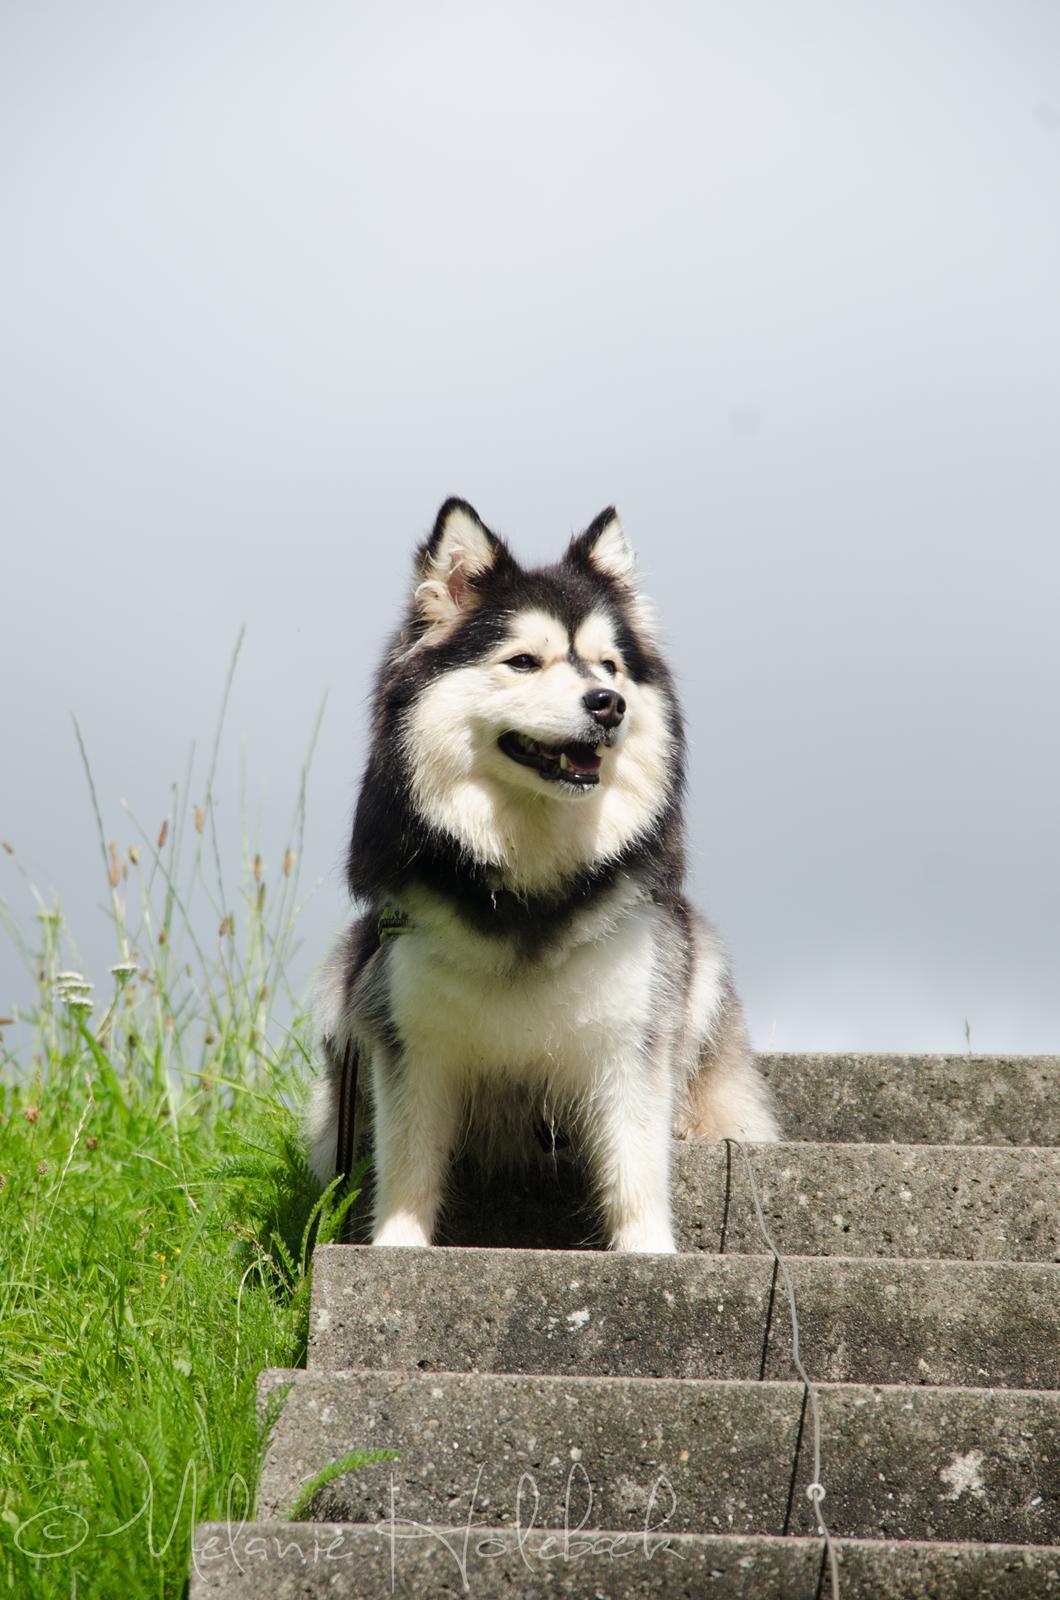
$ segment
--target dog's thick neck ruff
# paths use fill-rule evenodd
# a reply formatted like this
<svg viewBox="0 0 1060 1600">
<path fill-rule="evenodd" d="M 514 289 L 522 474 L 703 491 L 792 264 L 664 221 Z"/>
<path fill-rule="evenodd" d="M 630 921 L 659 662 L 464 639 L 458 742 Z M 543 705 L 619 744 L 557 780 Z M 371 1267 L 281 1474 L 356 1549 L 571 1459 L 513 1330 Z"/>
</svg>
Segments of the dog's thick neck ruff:
<svg viewBox="0 0 1060 1600">
<path fill-rule="evenodd" d="M 632 553 L 613 509 L 603 512 L 552 567 L 526 571 L 465 501 L 445 503 L 431 535 L 419 550 L 408 612 L 385 657 L 376 684 L 371 748 L 354 823 L 348 866 L 351 891 L 374 907 L 401 907 L 422 888 L 445 896 L 460 917 L 480 930 L 512 935 L 532 925 L 539 935 L 611 882 L 636 881 L 639 892 L 668 898 L 679 893 L 683 871 L 681 804 L 684 770 L 681 719 L 669 674 L 656 649 L 649 607 L 639 592 Z"/>
</svg>

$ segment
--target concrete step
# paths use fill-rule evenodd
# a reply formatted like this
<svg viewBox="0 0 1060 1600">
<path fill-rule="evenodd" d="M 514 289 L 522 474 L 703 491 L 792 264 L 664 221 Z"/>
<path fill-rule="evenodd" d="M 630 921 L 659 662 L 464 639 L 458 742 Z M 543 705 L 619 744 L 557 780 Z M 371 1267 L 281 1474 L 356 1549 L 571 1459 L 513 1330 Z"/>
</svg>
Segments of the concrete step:
<svg viewBox="0 0 1060 1600">
<path fill-rule="evenodd" d="M 638 1377 L 792 1379 L 790 1315 L 782 1281 L 775 1283 L 771 1256 L 619 1256 L 597 1253 L 436 1248 L 402 1251 L 326 1245 L 315 1252 L 308 1364 L 311 1369 L 392 1368 Z M 1060 1387 L 1060 1266 L 786 1257 L 796 1292 L 803 1340 L 815 1378 L 842 1382 L 966 1384 L 1025 1388 Z"/>
<path fill-rule="evenodd" d="M 494 1527 L 479 1521 L 465 1541 L 466 1525 L 456 1518 L 442 1525 L 296 1523 L 202 1524 L 195 1530 L 190 1600 L 260 1600 L 264 1591 L 273 1600 L 411 1600 L 469 1592 L 480 1600 L 539 1600 L 546 1595 L 575 1600 L 606 1596 L 608 1600 L 704 1600 L 807 1600 L 830 1593 L 820 1539 L 686 1535 L 632 1535 L 622 1529 L 585 1534 L 570 1527 Z M 1032 1546 L 973 1543 L 846 1541 L 836 1547 L 843 1600 L 1055 1600 L 1060 1591 L 1058 1553 Z"/>
<path fill-rule="evenodd" d="M 880 1055 L 854 1054 L 762 1054 L 757 1059 L 773 1088 L 786 1138 L 806 1141 L 1060 1145 L 1060 1120 L 1056 1110 L 1060 1093 L 1060 1056 Z"/>
<path fill-rule="evenodd" d="M 1060 1148 L 792 1143 L 748 1147 L 769 1226 L 780 1249 L 794 1254 L 1052 1261 L 1060 1259 Z M 574 1164 L 560 1160 L 526 1176 L 484 1182 L 465 1166 L 458 1170 L 438 1238 L 449 1244 L 570 1249 L 598 1245 L 599 1238 L 584 1184 Z M 672 1190 L 679 1249 L 761 1253 L 764 1245 L 753 1209 L 741 1151 L 727 1144 L 679 1143 L 674 1145 Z"/>
<path fill-rule="evenodd" d="M 664 1525 L 675 1532 L 812 1533 L 815 1529 L 806 1490 L 812 1469 L 811 1429 L 801 1383 L 435 1373 L 270 1371 L 261 1376 L 263 1404 L 289 1387 L 260 1479 L 258 1515 L 285 1515 L 308 1480 L 353 1450 L 394 1449 L 401 1458 L 337 1477 L 315 1495 L 310 1512 L 318 1519 L 374 1523 L 392 1514 L 431 1524 L 467 1517 L 510 1525 L 533 1502 L 539 1526 L 579 1525 L 638 1531 Z M 1042 1543 L 1060 1537 L 1060 1393 L 1040 1391 L 907 1386 L 823 1385 L 818 1388 L 828 1524 L 836 1537 Z"/>
</svg>

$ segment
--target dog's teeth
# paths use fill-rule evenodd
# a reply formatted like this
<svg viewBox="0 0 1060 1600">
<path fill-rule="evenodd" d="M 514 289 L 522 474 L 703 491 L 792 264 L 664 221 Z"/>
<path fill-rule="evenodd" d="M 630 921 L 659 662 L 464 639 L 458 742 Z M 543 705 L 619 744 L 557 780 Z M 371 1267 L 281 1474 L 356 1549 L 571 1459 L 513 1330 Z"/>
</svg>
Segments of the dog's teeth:
<svg viewBox="0 0 1060 1600">
<path fill-rule="evenodd" d="M 595 747 L 595 754 L 598 759 L 602 759 L 605 751 L 605 745 L 601 743 Z"/>
<path fill-rule="evenodd" d="M 559 764 L 562 771 L 570 768 L 571 764 L 564 751 L 560 753 Z"/>
</svg>

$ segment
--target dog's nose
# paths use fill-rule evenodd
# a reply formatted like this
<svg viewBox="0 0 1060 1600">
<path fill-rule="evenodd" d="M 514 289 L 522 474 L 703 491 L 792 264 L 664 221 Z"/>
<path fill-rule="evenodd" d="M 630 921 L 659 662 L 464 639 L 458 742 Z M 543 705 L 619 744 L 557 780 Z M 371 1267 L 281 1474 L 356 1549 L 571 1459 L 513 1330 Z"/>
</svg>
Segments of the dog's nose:
<svg viewBox="0 0 1060 1600">
<path fill-rule="evenodd" d="M 626 705 L 623 697 L 614 690 L 600 687 L 587 691 L 583 698 L 583 704 L 597 722 L 606 729 L 616 727 L 621 721 L 625 713 Z"/>
</svg>

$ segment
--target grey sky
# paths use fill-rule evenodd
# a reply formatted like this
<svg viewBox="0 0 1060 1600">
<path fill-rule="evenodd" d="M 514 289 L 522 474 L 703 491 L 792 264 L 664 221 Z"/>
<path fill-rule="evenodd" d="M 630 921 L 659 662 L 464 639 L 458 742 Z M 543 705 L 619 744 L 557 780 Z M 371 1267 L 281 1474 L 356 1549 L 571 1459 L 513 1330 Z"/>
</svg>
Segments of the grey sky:
<svg viewBox="0 0 1060 1600">
<path fill-rule="evenodd" d="M 1060 854 L 1057 847 L 1060 522 L 1060 11 L 1052 4 L 115 5 L 8 3 L 0 17 L 3 614 L 0 622 L 1 830 L 41 885 L 57 885 L 95 977 L 110 959 L 98 851 L 68 714 L 81 719 L 110 831 L 127 843 L 119 799 L 158 821 L 193 737 L 206 745 L 238 624 L 249 629 L 232 706 L 220 801 L 235 818 L 239 736 L 272 834 L 287 819 L 311 719 L 325 688 L 331 696 L 311 785 L 306 873 L 324 881 L 304 924 L 307 968 L 342 911 L 341 855 L 363 748 L 367 679 L 403 592 L 410 549 L 447 493 L 462 493 L 529 558 L 548 559 L 605 504 L 616 500 L 662 612 L 686 699 L 692 751 L 691 837 L 698 898 L 728 936 L 758 1045 L 962 1049 L 965 1017 L 981 1049 L 1056 1050 L 1060 1017 Z M 27 998 L 26 981 L 8 948 L 0 949 L 0 1008 Z M 15 863 L 0 854 L 0 893 L 32 912 Z"/>
</svg>

